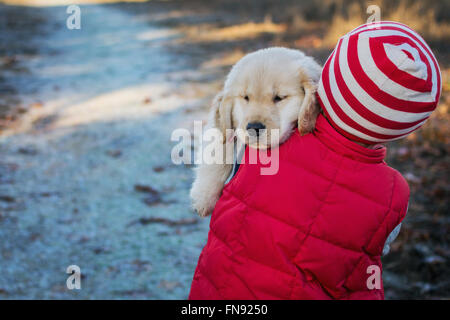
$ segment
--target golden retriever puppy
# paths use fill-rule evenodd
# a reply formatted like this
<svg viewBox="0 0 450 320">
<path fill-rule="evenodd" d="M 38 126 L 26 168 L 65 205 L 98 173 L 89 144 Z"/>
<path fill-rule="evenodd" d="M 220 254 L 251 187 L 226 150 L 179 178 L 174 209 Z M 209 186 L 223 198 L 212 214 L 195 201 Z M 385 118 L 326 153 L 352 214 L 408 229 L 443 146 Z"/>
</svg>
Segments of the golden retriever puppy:
<svg viewBox="0 0 450 320">
<path fill-rule="evenodd" d="M 306 56 L 301 51 L 279 47 L 274 47 L 256 51 L 245 56 L 234 65 L 227 77 L 223 89 L 214 99 L 208 121 L 208 128 L 216 128 L 221 131 L 223 139 L 215 141 L 223 151 L 223 160 L 219 163 L 207 164 L 203 163 L 196 170 L 196 176 L 190 194 L 194 210 L 201 216 L 206 216 L 210 214 L 221 194 L 224 184 L 232 169 L 234 163 L 229 161 L 229 146 L 235 133 L 241 139 L 245 139 L 245 143 L 256 148 L 274 147 L 282 143 L 289 137 L 296 125 L 301 134 L 309 133 L 314 129 L 316 118 L 319 112 L 319 108 L 315 100 L 316 85 L 320 77 L 321 67 L 310 57 Z"/>
</svg>

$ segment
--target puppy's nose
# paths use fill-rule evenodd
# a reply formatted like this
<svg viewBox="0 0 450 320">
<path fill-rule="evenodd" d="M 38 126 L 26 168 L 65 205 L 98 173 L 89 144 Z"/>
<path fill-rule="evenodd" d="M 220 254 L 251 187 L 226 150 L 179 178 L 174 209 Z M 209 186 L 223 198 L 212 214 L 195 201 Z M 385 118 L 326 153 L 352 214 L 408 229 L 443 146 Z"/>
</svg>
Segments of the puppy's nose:
<svg viewBox="0 0 450 320">
<path fill-rule="evenodd" d="M 250 135 L 252 135 L 256 134 L 256 136 L 259 136 L 261 130 L 263 130 L 266 128 L 264 124 L 260 122 L 250 122 L 252 123 L 248 123 L 247 128 L 246 128 Z"/>
</svg>

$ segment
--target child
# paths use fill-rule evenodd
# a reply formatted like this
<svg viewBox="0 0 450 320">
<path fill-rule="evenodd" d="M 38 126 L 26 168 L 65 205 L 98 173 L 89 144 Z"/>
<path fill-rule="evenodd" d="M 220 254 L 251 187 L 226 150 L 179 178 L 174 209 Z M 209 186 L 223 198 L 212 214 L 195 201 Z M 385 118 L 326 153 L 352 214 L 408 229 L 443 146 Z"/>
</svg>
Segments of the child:
<svg viewBox="0 0 450 320">
<path fill-rule="evenodd" d="M 363 25 L 341 38 L 323 69 L 317 95 L 322 112 L 317 119 L 315 133 L 302 136 L 296 131 L 279 149 L 279 172 L 275 175 L 260 175 L 261 164 L 241 164 L 237 173 L 225 187 L 212 215 L 208 241 L 200 257 L 191 288 L 189 299 L 384 299 L 381 275 L 381 256 L 389 235 L 396 230 L 406 214 L 410 189 L 401 174 L 384 163 L 386 148 L 379 144 L 404 137 L 421 126 L 437 106 L 441 88 L 441 75 L 435 58 L 423 39 L 407 26 L 392 22 L 382 22 L 374 25 Z"/>
</svg>

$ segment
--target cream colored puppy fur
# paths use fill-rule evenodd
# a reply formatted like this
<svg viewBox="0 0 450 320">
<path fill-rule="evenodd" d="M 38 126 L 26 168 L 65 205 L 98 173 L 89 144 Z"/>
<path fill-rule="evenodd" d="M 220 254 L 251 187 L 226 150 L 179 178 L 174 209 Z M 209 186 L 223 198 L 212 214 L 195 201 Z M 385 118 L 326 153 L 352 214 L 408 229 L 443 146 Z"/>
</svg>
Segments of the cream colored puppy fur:
<svg viewBox="0 0 450 320">
<path fill-rule="evenodd" d="M 264 125 L 265 129 L 261 131 L 259 145 L 247 137 L 246 143 L 259 147 L 273 147 L 284 142 L 291 134 L 296 124 L 301 134 L 309 133 L 314 129 L 316 118 L 319 112 L 315 99 L 316 85 L 320 77 L 321 67 L 310 57 L 305 56 L 303 52 L 296 50 L 278 47 L 274 47 L 256 51 L 245 56 L 234 65 L 227 77 L 222 91 L 215 97 L 209 114 L 208 127 L 218 128 L 223 133 L 223 141 L 217 141 L 225 151 L 228 143 L 232 143 L 226 133 L 227 129 L 237 129 L 246 130 L 249 123 L 259 123 Z M 201 164 L 196 170 L 196 176 L 190 194 L 194 210 L 201 216 L 206 216 L 212 213 L 215 205 L 221 194 L 225 182 L 231 171 L 233 164 Z M 279 139 L 271 142 L 271 129 L 279 129 Z"/>
</svg>

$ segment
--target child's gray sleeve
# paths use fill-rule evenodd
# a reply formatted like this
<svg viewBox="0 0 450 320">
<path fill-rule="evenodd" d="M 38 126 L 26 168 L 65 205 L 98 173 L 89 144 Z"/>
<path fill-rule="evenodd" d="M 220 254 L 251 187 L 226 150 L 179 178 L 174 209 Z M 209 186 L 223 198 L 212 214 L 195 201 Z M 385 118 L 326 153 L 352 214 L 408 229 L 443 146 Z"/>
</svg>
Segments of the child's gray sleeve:
<svg viewBox="0 0 450 320">
<path fill-rule="evenodd" d="M 397 237 L 400 231 L 402 223 L 401 223 L 397 225 L 389 235 L 384 245 L 382 253 L 383 256 L 389 253 L 390 249 L 390 245 Z M 406 211 L 408 211 L 408 206 L 407 209 Z"/>
<path fill-rule="evenodd" d="M 237 151 L 238 147 L 236 142 L 234 143 L 233 154 L 234 159 L 233 163 L 233 167 L 230 173 L 230 174 L 224 184 L 224 185 L 228 184 L 235 175 L 237 172 L 239 168 L 241 159 L 243 158 L 245 151 L 245 145 L 243 146 L 238 150 Z"/>
<path fill-rule="evenodd" d="M 388 238 L 387 238 L 383 248 L 382 254 L 383 256 L 389 253 L 390 249 L 390 244 L 395 240 L 399 233 L 401 228 L 402 223 L 401 223 L 395 227 L 393 231 L 389 234 Z"/>
</svg>

